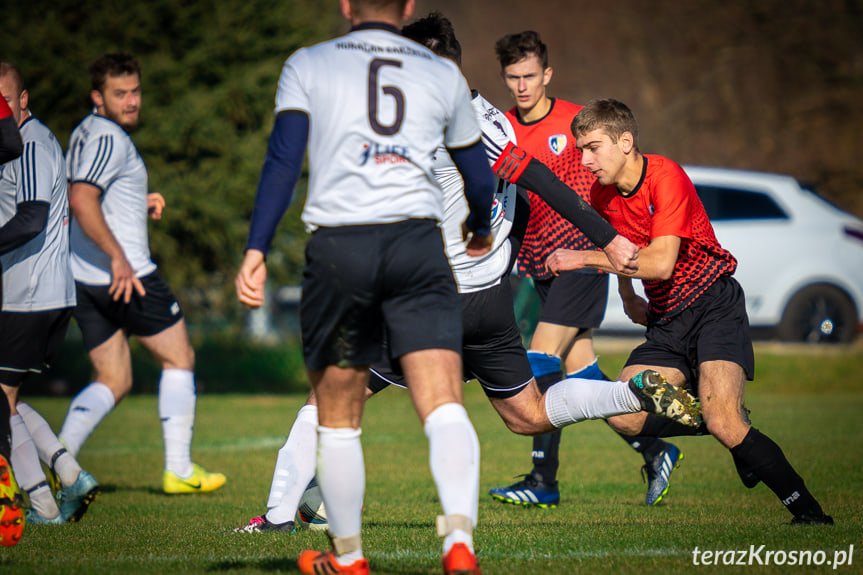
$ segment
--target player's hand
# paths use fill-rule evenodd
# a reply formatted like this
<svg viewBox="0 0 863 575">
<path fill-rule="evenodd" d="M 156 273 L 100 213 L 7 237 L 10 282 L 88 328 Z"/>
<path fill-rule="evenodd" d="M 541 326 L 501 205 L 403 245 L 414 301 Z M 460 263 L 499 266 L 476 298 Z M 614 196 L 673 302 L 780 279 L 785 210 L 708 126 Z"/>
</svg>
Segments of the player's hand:
<svg viewBox="0 0 863 575">
<path fill-rule="evenodd" d="M 146 293 L 142 283 L 136 276 L 134 270 L 131 266 L 126 258 L 122 257 L 112 258 L 111 265 L 112 282 L 107 293 L 116 301 L 123 300 L 123 302 L 128 304 L 131 300 L 133 292 L 137 292 L 140 296 L 144 296 Z"/>
<path fill-rule="evenodd" d="M 245 305 L 253 309 L 259 308 L 264 304 L 265 286 L 267 272 L 264 254 L 258 250 L 250 249 L 245 252 L 244 258 L 235 280 L 235 284 L 238 300 Z"/>
<path fill-rule="evenodd" d="M 166 202 L 163 196 L 157 192 L 148 193 L 147 200 L 148 213 L 152 219 L 157 220 L 161 219 L 163 209 L 165 208 Z"/>
<path fill-rule="evenodd" d="M 623 300 L 624 312 L 634 323 L 647 326 L 648 306 L 647 300 L 636 294 Z"/>
<path fill-rule="evenodd" d="M 619 233 L 603 250 L 616 272 L 631 275 L 638 271 L 638 264 L 637 260 L 638 256 L 639 248 L 629 240 Z"/>
<path fill-rule="evenodd" d="M 466 254 L 471 257 L 480 257 L 490 252 L 493 244 L 494 238 L 493 233 L 483 236 L 478 236 L 469 229 L 465 220 L 461 225 L 462 235 L 462 240 L 466 242 Z"/>
<path fill-rule="evenodd" d="M 583 262 L 582 253 L 580 251 L 558 248 L 546 259 L 545 268 L 556 277 L 563 271 L 569 271 L 582 269 L 586 267 Z"/>
</svg>

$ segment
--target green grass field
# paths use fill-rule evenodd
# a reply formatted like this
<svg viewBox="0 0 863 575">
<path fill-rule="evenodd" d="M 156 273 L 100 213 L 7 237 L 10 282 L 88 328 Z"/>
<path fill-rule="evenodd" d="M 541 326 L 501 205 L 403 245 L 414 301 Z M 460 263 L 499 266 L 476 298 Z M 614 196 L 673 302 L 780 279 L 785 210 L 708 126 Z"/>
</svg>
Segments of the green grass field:
<svg viewBox="0 0 863 575">
<path fill-rule="evenodd" d="M 528 509 L 494 503 L 485 492 L 530 469 L 530 440 L 508 432 L 475 383 L 466 387 L 466 403 L 482 444 L 480 522 L 474 536 L 485 575 L 535 573 L 674 573 L 678 572 L 825 573 L 834 571 L 833 560 L 847 554 L 837 573 L 863 573 L 863 341 L 853 347 L 824 349 L 757 346 L 758 373 L 746 396 L 754 424 L 777 441 L 836 523 L 833 527 L 788 526 L 790 516 L 764 485 L 747 491 L 737 479 L 729 454 L 710 437 L 674 439 L 686 456 L 672 478 L 672 489 L 659 506 L 646 509 L 640 472 L 641 459 L 601 422 L 590 421 L 566 428 L 561 448 L 561 506 L 553 510 Z M 296 573 L 295 559 L 303 549 L 327 547 L 322 533 L 248 535 L 224 533 L 264 511 L 275 456 L 304 397 L 297 395 L 203 395 L 199 399 L 193 455 L 200 464 L 228 474 L 228 485 L 214 494 L 169 497 L 161 494 L 162 445 L 155 396 L 131 396 L 106 419 L 80 454 L 80 462 L 100 480 L 104 489 L 80 524 L 28 527 L 20 545 L 0 550 L 0 574 L 194 573 Z M 433 519 L 440 511 L 427 463 L 427 443 L 405 392 L 390 388 L 368 403 L 363 428 L 367 483 L 364 517 L 364 549 L 375 573 L 423 574 L 440 572 L 440 541 L 434 534 Z M 722 565 L 731 557 L 725 553 L 717 566 L 693 565 L 693 550 L 746 551 L 764 546 L 752 568 Z M 31 398 L 30 402 L 58 429 L 69 399 Z M 606 373 L 616 374 L 625 357 L 623 350 L 599 342 L 600 362 Z M 812 557 L 812 566 L 757 565 L 769 552 L 781 552 L 777 558 Z"/>
</svg>

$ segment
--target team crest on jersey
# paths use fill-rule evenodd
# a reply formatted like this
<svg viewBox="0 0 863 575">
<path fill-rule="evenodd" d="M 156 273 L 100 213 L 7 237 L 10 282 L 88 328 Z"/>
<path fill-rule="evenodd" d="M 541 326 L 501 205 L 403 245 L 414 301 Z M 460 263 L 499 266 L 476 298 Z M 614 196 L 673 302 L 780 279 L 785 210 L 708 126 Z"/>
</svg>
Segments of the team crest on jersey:
<svg viewBox="0 0 863 575">
<path fill-rule="evenodd" d="M 501 219 L 505 217 L 508 207 L 507 205 L 509 198 L 506 192 L 506 185 L 503 181 L 499 181 L 498 189 L 493 199 L 491 214 L 491 218 L 492 226 L 499 219 Z"/>
<path fill-rule="evenodd" d="M 567 144 L 567 138 L 565 134 L 557 134 L 549 137 L 548 142 L 549 149 L 556 155 L 560 155 L 564 150 Z"/>
<path fill-rule="evenodd" d="M 410 162 L 410 152 L 408 147 L 399 145 L 384 145 L 372 142 L 363 144 L 359 166 L 363 166 L 370 162 L 377 164 L 396 164 Z"/>
</svg>

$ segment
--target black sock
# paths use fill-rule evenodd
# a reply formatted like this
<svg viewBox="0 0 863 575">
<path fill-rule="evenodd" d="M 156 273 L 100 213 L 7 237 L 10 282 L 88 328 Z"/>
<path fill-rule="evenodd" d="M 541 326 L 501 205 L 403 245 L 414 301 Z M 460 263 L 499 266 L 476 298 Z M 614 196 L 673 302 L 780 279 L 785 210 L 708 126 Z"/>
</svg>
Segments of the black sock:
<svg viewBox="0 0 863 575">
<path fill-rule="evenodd" d="M 803 480 L 789 463 L 781 449 L 776 443 L 753 427 L 749 431 L 741 443 L 730 450 L 733 457 L 737 459 L 771 489 L 790 512 L 795 516 L 824 517 L 824 511 L 806 487 Z"/>
<path fill-rule="evenodd" d="M 543 435 L 534 436 L 533 441 L 533 450 L 532 454 L 534 467 L 531 475 L 543 483 L 556 485 L 556 476 L 559 466 L 559 448 L 561 437 L 561 431 L 557 430 Z"/>
<path fill-rule="evenodd" d="M 559 448 L 561 437 L 561 430 L 557 430 L 542 435 L 534 436 L 532 456 L 534 466 L 531 475 L 541 482 L 551 484 L 556 484 L 556 476 L 559 466 Z M 540 392 L 545 393 L 551 385 L 561 381 L 561 372 L 554 372 L 535 378 Z"/>
<path fill-rule="evenodd" d="M 615 430 L 615 432 L 635 450 L 642 455 L 647 462 L 664 450 L 668 444 L 655 436 L 645 435 L 628 435 Z"/>
<path fill-rule="evenodd" d="M 657 414 L 648 414 L 639 436 L 657 437 L 694 436 L 707 435 L 709 433 L 705 424 L 703 423 L 697 428 L 690 427 Z"/>
<path fill-rule="evenodd" d="M 11 420 L 10 422 L 11 413 L 8 401 L 4 394 L 0 399 L 0 453 L 11 466 L 11 454 L 12 450 L 11 439 Z"/>
</svg>

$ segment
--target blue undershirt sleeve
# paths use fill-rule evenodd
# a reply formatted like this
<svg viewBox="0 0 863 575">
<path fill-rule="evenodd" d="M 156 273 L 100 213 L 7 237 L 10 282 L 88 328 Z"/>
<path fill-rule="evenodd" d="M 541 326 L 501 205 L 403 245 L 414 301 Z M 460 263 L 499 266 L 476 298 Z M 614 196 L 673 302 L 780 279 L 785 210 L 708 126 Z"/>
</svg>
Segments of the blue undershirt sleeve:
<svg viewBox="0 0 863 575">
<path fill-rule="evenodd" d="M 42 201 L 32 201 L 18 204 L 15 215 L 4 225 L 0 229 L 0 254 L 5 254 L 23 245 L 38 235 L 46 227 L 49 215 L 50 203 Z"/>
<path fill-rule="evenodd" d="M 257 190 L 246 249 L 258 249 L 266 255 L 270 248 L 277 226 L 290 204 L 295 186 L 300 176 L 308 139 L 310 122 L 307 114 L 293 110 L 281 112 L 277 115 L 272 133 Z"/>
<path fill-rule="evenodd" d="M 496 179 L 489 165 L 485 149 L 480 141 L 465 148 L 447 150 L 460 173 L 464 182 L 464 192 L 469 208 L 469 215 L 467 219 L 467 227 L 478 236 L 483 237 L 491 233 L 491 210 L 493 198 L 496 187 Z"/>
</svg>

